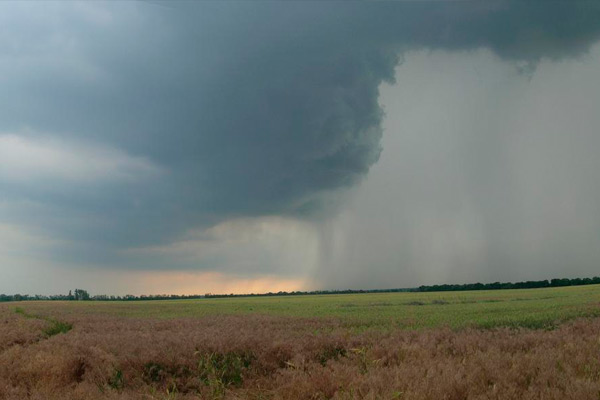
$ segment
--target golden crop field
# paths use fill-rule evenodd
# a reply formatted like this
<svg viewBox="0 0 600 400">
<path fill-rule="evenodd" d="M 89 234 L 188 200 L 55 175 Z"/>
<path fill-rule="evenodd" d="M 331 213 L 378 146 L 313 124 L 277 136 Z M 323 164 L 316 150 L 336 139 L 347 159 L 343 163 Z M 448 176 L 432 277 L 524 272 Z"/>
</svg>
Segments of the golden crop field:
<svg viewBox="0 0 600 400">
<path fill-rule="evenodd" d="M 487 398 L 510 399 L 597 399 L 600 392 L 600 318 L 600 285 L 559 288 L 463 292 L 354 294 L 344 295 L 213 298 L 209 299 L 113 302 L 20 302 L 0 304 L 0 399 L 177 399 L 182 398 L 325 399 L 466 399 Z"/>
</svg>

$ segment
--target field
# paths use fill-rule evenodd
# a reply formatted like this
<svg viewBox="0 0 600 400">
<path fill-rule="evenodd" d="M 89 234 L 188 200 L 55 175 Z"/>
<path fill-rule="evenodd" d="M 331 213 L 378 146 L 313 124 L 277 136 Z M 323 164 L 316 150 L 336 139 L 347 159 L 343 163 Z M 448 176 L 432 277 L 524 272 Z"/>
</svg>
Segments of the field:
<svg viewBox="0 0 600 400">
<path fill-rule="evenodd" d="M 324 399 L 600 399 L 600 307 L 600 285 L 561 288 L 464 292 L 398 293 L 117 302 L 20 302 L 0 304 L 0 399 L 177 399 L 181 398 Z"/>
</svg>

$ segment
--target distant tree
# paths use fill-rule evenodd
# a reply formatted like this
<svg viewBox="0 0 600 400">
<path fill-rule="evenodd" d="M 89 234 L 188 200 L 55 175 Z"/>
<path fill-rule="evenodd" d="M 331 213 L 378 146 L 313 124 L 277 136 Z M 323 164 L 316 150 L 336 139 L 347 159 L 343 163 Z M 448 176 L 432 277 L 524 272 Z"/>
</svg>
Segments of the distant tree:
<svg viewBox="0 0 600 400">
<path fill-rule="evenodd" d="M 74 300 L 88 300 L 90 299 L 90 295 L 89 294 L 86 290 L 80 289 L 75 289 L 74 294 Z M 70 295 L 71 297 L 71 293 L 70 291 Z"/>
</svg>

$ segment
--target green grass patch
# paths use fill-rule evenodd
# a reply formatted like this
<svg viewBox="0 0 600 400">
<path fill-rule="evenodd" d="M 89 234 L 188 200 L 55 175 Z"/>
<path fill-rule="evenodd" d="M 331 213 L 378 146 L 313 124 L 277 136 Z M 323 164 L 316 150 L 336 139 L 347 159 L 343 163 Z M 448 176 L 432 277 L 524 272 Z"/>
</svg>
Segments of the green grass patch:
<svg viewBox="0 0 600 400">
<path fill-rule="evenodd" d="M 43 330 L 44 334 L 48 337 L 54 336 L 54 335 L 62 333 L 66 333 L 72 329 L 72 324 L 65 322 L 51 319 L 47 319 L 50 324 L 48 327 Z"/>
<path fill-rule="evenodd" d="M 108 379 L 108 383 L 109 387 L 115 390 L 119 391 L 123 389 L 125 385 L 125 381 L 124 376 L 122 370 L 118 368 L 114 368 L 112 376 Z"/>
<path fill-rule="evenodd" d="M 47 321 L 49 325 L 43 329 L 43 332 L 47 338 L 61 333 L 66 333 L 72 329 L 72 324 L 67 322 L 57 320 L 49 317 L 32 314 L 27 313 L 24 309 L 20 307 L 15 307 L 15 313 L 19 314 L 27 318 L 32 318 L 39 319 Z"/>
<path fill-rule="evenodd" d="M 16 307 L 15 309 L 15 313 L 19 314 L 26 318 L 37 318 L 37 316 L 30 314 L 27 313 L 24 309 L 20 307 Z"/>
<path fill-rule="evenodd" d="M 243 380 L 243 371 L 248 368 L 254 358 L 253 354 L 249 352 L 243 353 L 234 352 L 220 353 L 202 353 L 196 352 L 199 357 L 198 366 L 199 377 L 206 385 L 229 386 L 229 385 L 240 386 Z"/>
</svg>

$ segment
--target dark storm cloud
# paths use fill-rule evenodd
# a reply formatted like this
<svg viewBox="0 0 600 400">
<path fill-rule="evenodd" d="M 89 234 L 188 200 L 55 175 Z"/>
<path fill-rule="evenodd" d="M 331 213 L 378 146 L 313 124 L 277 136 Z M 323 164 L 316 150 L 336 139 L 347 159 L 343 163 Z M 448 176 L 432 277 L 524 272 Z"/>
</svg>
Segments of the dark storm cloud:
<svg viewBox="0 0 600 400">
<path fill-rule="evenodd" d="M 69 180 L 39 177 L 38 181 L 10 180 L 0 174 L 2 220 L 33 226 L 57 236 L 79 240 L 80 246 L 71 254 L 112 258 L 110 249 L 168 242 L 187 229 L 209 226 L 227 218 L 262 215 L 309 215 L 320 209 L 324 196 L 339 188 L 353 186 L 380 157 L 383 113 L 378 104 L 379 84 L 394 80 L 394 70 L 404 51 L 420 48 L 459 50 L 486 47 L 505 59 L 533 65 L 541 58 L 573 57 L 582 54 L 600 35 L 600 6 L 590 2 L 421 2 L 329 3 L 229 2 L 169 3 L 169 7 L 151 3 L 73 3 L 3 4 L 0 31 L 0 132 L 24 136 L 35 143 L 49 136 L 80 147 L 100 145 L 124 154 L 121 158 L 139 160 L 160 172 L 126 180 Z"/>
</svg>

